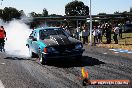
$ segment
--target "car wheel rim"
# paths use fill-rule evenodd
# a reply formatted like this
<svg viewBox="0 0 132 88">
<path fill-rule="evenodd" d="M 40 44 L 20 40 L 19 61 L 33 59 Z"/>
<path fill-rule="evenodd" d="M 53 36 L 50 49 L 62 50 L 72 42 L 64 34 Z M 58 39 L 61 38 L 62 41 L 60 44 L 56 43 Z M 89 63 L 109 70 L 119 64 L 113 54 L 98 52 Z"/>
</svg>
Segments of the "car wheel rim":
<svg viewBox="0 0 132 88">
<path fill-rule="evenodd" d="M 32 54 L 31 49 L 29 49 L 29 55 L 31 58 Z"/>
<path fill-rule="evenodd" d="M 43 59 L 42 54 L 40 54 L 40 63 L 42 63 Z"/>
</svg>

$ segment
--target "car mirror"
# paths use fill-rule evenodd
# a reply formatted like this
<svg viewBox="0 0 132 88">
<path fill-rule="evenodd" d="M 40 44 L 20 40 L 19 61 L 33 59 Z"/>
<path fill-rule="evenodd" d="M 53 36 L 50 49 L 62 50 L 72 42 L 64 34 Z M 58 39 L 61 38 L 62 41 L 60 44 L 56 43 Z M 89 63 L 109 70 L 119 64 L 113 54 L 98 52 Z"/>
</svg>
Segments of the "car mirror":
<svg viewBox="0 0 132 88">
<path fill-rule="evenodd" d="M 29 36 L 29 39 L 33 39 L 34 37 L 33 36 Z"/>
<path fill-rule="evenodd" d="M 32 41 L 37 41 L 37 39 L 32 36 L 29 36 L 29 39 L 32 39 Z"/>
</svg>

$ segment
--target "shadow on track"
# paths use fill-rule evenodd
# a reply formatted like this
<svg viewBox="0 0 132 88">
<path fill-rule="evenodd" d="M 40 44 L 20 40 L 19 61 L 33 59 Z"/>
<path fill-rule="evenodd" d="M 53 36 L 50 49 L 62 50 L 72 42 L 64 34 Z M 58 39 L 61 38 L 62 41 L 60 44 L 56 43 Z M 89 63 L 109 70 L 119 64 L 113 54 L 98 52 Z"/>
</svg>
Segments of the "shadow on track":
<svg viewBox="0 0 132 88">
<path fill-rule="evenodd" d="M 49 66 L 53 66 L 63 68 L 76 67 L 90 66 L 98 65 L 102 64 L 106 64 L 104 62 L 100 61 L 97 59 L 91 57 L 85 56 L 84 57 L 83 55 L 82 60 L 78 60 L 75 58 L 65 58 L 61 59 L 57 58 L 59 59 L 54 59 L 53 61 L 53 59 L 48 61 L 47 65 Z"/>
<path fill-rule="evenodd" d="M 7 57 L 3 59 L 15 60 L 32 60 L 30 59 L 19 57 Z"/>
</svg>

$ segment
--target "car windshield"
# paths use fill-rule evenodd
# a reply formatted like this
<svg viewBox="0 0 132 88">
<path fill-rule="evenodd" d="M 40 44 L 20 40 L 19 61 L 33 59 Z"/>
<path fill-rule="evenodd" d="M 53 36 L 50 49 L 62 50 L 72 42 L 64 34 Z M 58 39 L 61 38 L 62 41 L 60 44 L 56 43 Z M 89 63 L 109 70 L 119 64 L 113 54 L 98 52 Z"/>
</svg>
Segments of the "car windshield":
<svg viewBox="0 0 132 88">
<path fill-rule="evenodd" d="M 40 39 L 43 39 L 41 40 L 45 39 L 49 39 L 50 37 L 50 35 L 65 35 L 66 37 L 66 34 L 63 29 L 59 28 L 54 28 L 56 29 L 51 28 L 53 29 L 48 29 L 40 30 Z"/>
</svg>

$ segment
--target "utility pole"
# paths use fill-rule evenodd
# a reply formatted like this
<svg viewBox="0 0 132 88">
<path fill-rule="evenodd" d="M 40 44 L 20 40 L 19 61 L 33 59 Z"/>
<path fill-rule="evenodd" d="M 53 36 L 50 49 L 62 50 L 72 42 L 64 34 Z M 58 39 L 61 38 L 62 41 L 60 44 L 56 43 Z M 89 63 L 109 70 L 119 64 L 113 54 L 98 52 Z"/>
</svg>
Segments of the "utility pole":
<svg viewBox="0 0 132 88">
<path fill-rule="evenodd" d="M 91 7 L 91 0 L 90 1 L 90 46 L 92 46 L 92 20 Z"/>
</svg>

